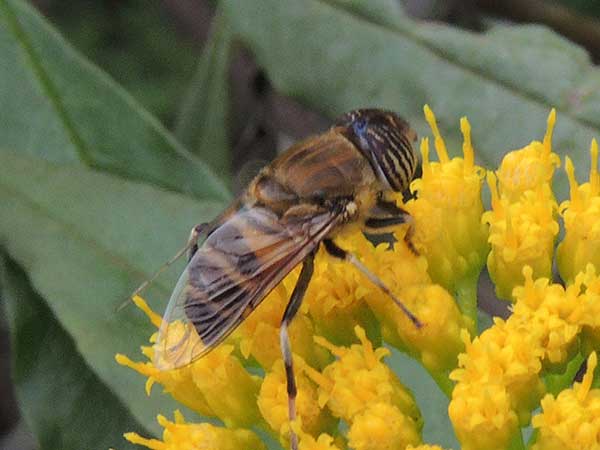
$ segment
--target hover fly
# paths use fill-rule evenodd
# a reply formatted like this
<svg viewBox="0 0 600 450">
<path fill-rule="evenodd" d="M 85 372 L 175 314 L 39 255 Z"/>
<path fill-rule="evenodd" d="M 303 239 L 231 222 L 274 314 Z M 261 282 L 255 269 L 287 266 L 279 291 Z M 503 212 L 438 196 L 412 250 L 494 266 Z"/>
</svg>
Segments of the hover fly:
<svg viewBox="0 0 600 450">
<path fill-rule="evenodd" d="M 376 109 L 360 109 L 342 115 L 328 131 L 295 144 L 260 171 L 247 188 L 233 204 L 212 222 L 194 227 L 187 248 L 189 261 L 174 290 L 168 304 L 155 348 L 155 366 L 164 369 L 181 367 L 204 355 L 226 338 L 261 302 L 274 287 L 297 266 L 302 264 L 300 275 L 282 318 L 280 330 L 280 344 L 286 370 L 290 421 L 296 417 L 295 404 L 296 389 L 288 327 L 298 310 L 311 278 L 315 253 L 321 244 L 333 256 L 353 264 L 398 305 L 415 326 L 420 327 L 421 323 L 383 283 L 352 254 L 337 245 L 334 241 L 335 235 L 347 226 L 358 226 L 369 232 L 389 231 L 389 227 L 410 221 L 410 214 L 385 199 L 385 192 L 406 192 L 414 175 L 418 160 L 412 145 L 417 136 L 407 122 L 393 112 Z M 297 450 L 297 438 L 292 431 L 290 438 L 292 449 Z"/>
</svg>

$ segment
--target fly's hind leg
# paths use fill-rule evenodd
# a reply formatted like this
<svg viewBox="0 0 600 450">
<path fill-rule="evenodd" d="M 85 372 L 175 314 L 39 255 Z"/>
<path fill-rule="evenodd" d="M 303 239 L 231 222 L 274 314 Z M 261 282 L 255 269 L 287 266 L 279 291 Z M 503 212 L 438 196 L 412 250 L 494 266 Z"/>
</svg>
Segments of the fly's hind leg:
<svg viewBox="0 0 600 450">
<path fill-rule="evenodd" d="M 341 248 L 330 239 L 323 240 L 323 243 L 328 253 L 333 256 L 348 262 L 355 266 L 359 270 L 374 284 L 380 288 L 383 292 L 387 294 L 417 328 L 421 328 L 423 325 L 421 321 L 413 314 L 403 302 L 396 297 L 382 280 L 359 261 L 357 257 L 351 253 Z"/>
<path fill-rule="evenodd" d="M 295 402 L 297 391 L 296 383 L 293 366 L 292 352 L 288 332 L 289 325 L 298 311 L 303 299 L 313 273 L 314 265 L 314 252 L 311 252 L 306 258 L 303 263 L 301 273 L 291 296 L 283 316 L 280 329 L 280 344 L 285 368 L 286 376 L 288 399 L 288 412 L 290 423 L 296 419 L 296 409 Z M 292 450 L 298 450 L 298 437 L 294 431 L 290 429 L 290 446 Z"/>
<path fill-rule="evenodd" d="M 414 220 L 410 213 L 399 207 L 394 203 L 382 199 L 378 199 L 377 203 L 371 212 L 371 216 L 366 220 L 365 224 L 368 232 L 379 233 L 384 232 L 391 227 L 405 223 L 409 226 L 403 239 L 412 253 L 418 256 L 419 254 L 412 241 L 415 229 L 414 224 Z"/>
</svg>

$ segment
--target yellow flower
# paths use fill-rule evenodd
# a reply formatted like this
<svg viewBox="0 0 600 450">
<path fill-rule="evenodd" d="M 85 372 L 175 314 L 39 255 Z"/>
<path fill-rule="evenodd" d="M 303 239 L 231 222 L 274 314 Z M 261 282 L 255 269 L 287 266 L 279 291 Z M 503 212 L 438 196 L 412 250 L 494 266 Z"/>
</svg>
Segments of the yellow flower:
<svg viewBox="0 0 600 450">
<path fill-rule="evenodd" d="M 555 237 L 558 233 L 558 224 L 554 219 L 555 204 L 549 200 L 544 188 L 538 188 L 538 191 L 526 191 L 517 203 L 508 203 L 507 198 L 499 198 L 495 186 L 494 177 L 491 173 L 488 179 L 492 193 L 493 212 L 484 214 L 483 219 L 490 224 L 490 235 L 489 240 L 492 245 L 492 250 L 488 257 L 488 267 L 490 274 L 496 285 L 496 294 L 503 299 L 511 299 L 512 290 L 518 285 L 521 278 L 521 268 L 525 265 L 532 267 L 536 277 L 549 277 L 552 273 L 552 257 Z"/>
<path fill-rule="evenodd" d="M 299 439 L 299 450 L 339 450 L 347 448 L 339 437 L 336 439 L 332 436 L 326 433 L 321 433 L 316 439 L 309 434 L 304 432 L 302 428 L 302 422 L 300 418 L 291 424 L 291 427 L 295 432 Z"/>
<path fill-rule="evenodd" d="M 495 283 L 497 296 L 504 299 L 511 299 L 512 290 L 520 283 L 522 266 L 528 265 L 533 268 L 536 277 L 550 277 L 552 272 L 552 264 L 554 241 L 559 229 L 558 224 L 554 218 L 556 207 L 549 186 L 545 184 L 524 192 L 516 201 L 511 202 L 509 197 L 498 193 L 495 176 L 489 172 L 488 182 L 492 195 L 492 210 L 483 214 L 483 220 L 490 225 L 489 241 L 492 249 L 488 257 L 488 268 L 492 279 Z M 516 190 L 512 190 L 512 196 L 516 195 Z"/>
<path fill-rule="evenodd" d="M 543 412 L 533 418 L 532 423 L 534 428 L 538 429 L 539 433 L 536 443 L 532 446 L 532 450 L 595 449 L 600 448 L 600 389 L 591 389 L 593 374 L 597 364 L 597 357 L 595 351 L 588 357 L 587 371 L 581 383 L 575 383 L 573 388 L 563 390 L 556 398 L 549 393 L 541 402 Z"/>
<path fill-rule="evenodd" d="M 413 421 L 392 404 L 384 402 L 370 403 L 364 411 L 357 414 L 353 419 L 348 434 L 348 446 L 355 450 L 389 450 L 402 449 L 411 444 L 417 445 L 420 441 L 420 430 L 415 427 Z"/>
<path fill-rule="evenodd" d="M 144 346 L 141 352 L 147 357 L 148 361 L 144 362 L 135 362 L 125 355 L 119 354 L 115 356 L 116 361 L 121 365 L 128 367 L 147 377 L 146 388 L 147 395 L 150 395 L 153 385 L 157 382 L 163 386 L 165 391 L 171 394 L 176 400 L 202 415 L 209 417 L 214 417 L 214 413 L 208 404 L 203 394 L 192 381 L 191 370 L 191 366 L 187 366 L 175 371 L 162 371 L 156 368 L 151 362 L 154 354 L 152 347 Z M 133 301 L 148 317 L 152 323 L 156 328 L 160 327 L 162 319 L 150 309 L 146 302 L 140 297 L 134 297 Z M 150 341 L 153 342 L 156 340 L 156 333 L 151 336 Z"/>
<path fill-rule="evenodd" d="M 178 369 L 166 371 L 157 369 L 151 362 L 134 362 L 124 355 L 117 355 L 116 359 L 119 364 L 127 366 L 148 377 L 146 388 L 148 395 L 155 381 L 164 386 L 165 391 L 171 394 L 175 399 L 199 413 L 209 417 L 219 417 L 226 425 L 234 427 L 246 427 L 260 422 L 261 417 L 255 400 L 260 387 L 260 378 L 249 374 L 233 353 L 234 347 L 224 343 L 205 356 L 188 365 Z M 138 306 L 145 311 L 155 326 L 159 324 L 156 316 L 148 307 L 144 300 L 138 297 L 134 300 Z M 153 348 L 145 347 L 141 351 L 152 361 Z"/>
<path fill-rule="evenodd" d="M 468 342 L 468 335 L 463 335 L 467 343 L 466 352 L 459 357 L 459 368 L 451 373 L 451 378 L 458 382 L 454 390 L 451 405 L 456 401 L 460 403 L 466 392 L 471 392 L 481 388 L 482 394 L 489 385 L 500 386 L 506 396 L 510 409 L 514 411 L 521 425 L 527 423 L 532 409 L 544 393 L 544 386 L 539 377 L 543 352 L 536 339 L 530 336 L 523 330 L 515 330 L 510 325 L 497 318 L 493 326 L 472 342 Z M 470 402 L 471 415 L 476 416 L 484 414 L 475 410 L 475 406 L 486 408 L 484 399 L 479 403 Z"/>
<path fill-rule="evenodd" d="M 229 427 L 247 427 L 260 423 L 260 416 L 256 400 L 261 380 L 259 376 L 252 376 L 242 365 L 239 359 L 232 354 L 234 346 L 223 344 L 205 356 L 190 365 L 193 382 L 203 394 L 212 411 Z"/>
<path fill-rule="evenodd" d="M 455 388 L 452 401 L 449 406 L 448 413 L 454 427 L 455 432 L 463 450 L 493 450 L 505 448 L 518 431 L 518 417 L 511 407 L 511 399 L 504 386 L 496 384 L 460 384 Z"/>
<path fill-rule="evenodd" d="M 531 190 L 535 191 L 542 186 L 550 186 L 555 168 L 560 166 L 560 159 L 552 150 L 552 136 L 556 120 L 556 112 L 553 108 L 547 119 L 547 130 L 543 142 L 533 141 L 528 145 L 520 149 L 509 152 L 503 159 L 497 174 L 501 194 L 507 198 L 510 203 L 518 202 L 523 193 Z"/>
<path fill-rule="evenodd" d="M 441 286 L 433 284 L 425 284 L 408 287 L 399 291 L 399 296 L 425 325 L 419 329 L 407 323 L 406 317 L 387 297 L 380 293 L 368 295 L 367 300 L 371 306 L 381 318 L 383 335 L 386 341 L 398 348 L 403 349 L 421 361 L 424 366 L 431 371 L 440 372 L 452 369 L 456 366 L 457 357 L 464 347 L 461 338 L 461 329 L 470 327 L 471 323 L 468 318 L 462 315 L 453 297 Z"/>
<path fill-rule="evenodd" d="M 439 162 L 430 162 L 429 157 L 429 146 L 428 139 L 423 140 L 421 146 L 423 172 L 422 177 L 412 182 L 411 189 L 418 194 L 417 198 L 408 202 L 406 207 L 414 218 L 415 226 L 414 242 L 427 258 L 429 273 L 434 282 L 442 285 L 452 293 L 459 291 L 466 279 L 475 284 L 488 252 L 487 237 L 487 227 L 480 222 L 483 209 L 481 197 L 481 187 L 484 170 L 474 164 L 474 152 L 471 142 L 471 132 L 469 123 L 466 118 L 461 118 L 461 130 L 464 136 L 463 153 L 464 157 L 449 158 L 444 141 L 438 129 L 434 114 L 429 107 L 425 106 L 425 116 L 433 133 Z"/>
<path fill-rule="evenodd" d="M 557 264 L 562 278 L 568 282 L 572 282 L 578 273 L 586 270 L 587 264 L 592 263 L 596 267 L 600 267 L 600 176 L 598 172 L 598 145 L 593 139 L 590 151 L 591 155 L 591 168 L 589 176 L 589 182 L 579 186 L 575 178 L 574 169 L 571 161 L 567 156 L 565 165 L 570 185 L 570 200 L 564 201 L 560 206 L 560 210 L 565 226 L 566 233 L 564 238 L 557 248 Z"/>
<path fill-rule="evenodd" d="M 575 320 L 582 326 L 581 340 L 582 348 L 581 350 L 584 354 L 600 348 L 600 279 L 595 268 L 592 264 L 588 264 L 585 272 L 580 272 L 575 280 L 575 286 L 582 286 L 582 293 L 579 298 L 579 313 L 573 315 Z"/>
<path fill-rule="evenodd" d="M 498 187 L 493 173 L 488 174 L 488 183 L 492 196 L 492 210 L 483 214 L 482 220 L 490 225 L 489 239 L 492 249 L 488 257 L 487 263 L 491 278 L 496 283 L 496 293 L 499 297 L 507 300 L 511 299 L 512 290 L 520 281 L 521 268 L 527 265 L 532 267 L 535 277 L 551 277 L 554 240 L 560 228 L 554 217 L 557 207 L 551 187 L 552 177 L 556 166 L 560 164 L 558 157 L 551 149 L 552 134 L 556 118 L 555 109 L 548 116 L 548 126 L 543 142 L 533 141 L 524 148 L 510 152 L 505 156 L 497 173 Z"/>
<path fill-rule="evenodd" d="M 422 423 L 420 413 L 412 395 L 391 370 L 382 360 L 390 352 L 384 348 L 373 349 L 372 344 L 367 338 L 364 330 L 357 326 L 355 332 L 361 343 L 353 345 L 349 348 L 335 346 L 319 336 L 314 338 L 317 343 L 332 352 L 338 359 L 326 367 L 322 372 L 322 376 L 312 377 L 319 386 L 319 404 L 327 405 L 334 415 L 347 421 L 352 421 L 356 415 L 362 413 L 369 404 L 384 402 L 395 406 L 409 418 L 414 428 L 420 430 Z"/>
<path fill-rule="evenodd" d="M 187 423 L 180 412 L 176 410 L 174 423 L 159 414 L 158 422 L 164 429 L 162 440 L 144 438 L 135 433 L 125 433 L 125 438 L 132 443 L 144 446 L 154 450 L 237 450 L 244 449 L 261 450 L 266 448 L 259 438 L 251 430 L 222 428 L 206 423 L 197 424 Z"/>
<path fill-rule="evenodd" d="M 577 344 L 576 339 L 581 330 L 582 304 L 579 296 L 581 292 L 581 281 L 571 286 L 566 289 L 558 284 L 550 284 L 548 278 L 540 278 L 533 281 L 533 270 L 529 267 L 525 267 L 523 271 L 525 278 L 524 286 L 516 288 L 514 292 L 517 300 L 513 314 L 508 321 L 515 326 L 519 326 L 539 341 L 539 345 L 544 351 L 544 358 L 548 365 L 561 365 Z"/>
<path fill-rule="evenodd" d="M 325 434 L 321 434 L 316 440 L 310 435 L 306 435 L 300 439 L 299 446 L 299 450 L 338 450 L 341 448 L 334 444 L 334 438 L 329 435 Z"/>
<path fill-rule="evenodd" d="M 286 441 L 289 434 L 288 401 L 285 370 L 283 362 L 280 358 L 265 376 L 261 386 L 257 401 L 260 411 L 272 430 L 282 437 L 282 441 Z M 296 399 L 297 416 L 301 419 L 304 430 L 313 435 L 317 435 L 322 431 L 331 431 L 339 423 L 328 410 L 319 408 L 317 385 L 303 372 L 307 364 L 299 358 L 295 358 L 295 373 L 298 392 Z"/>
</svg>

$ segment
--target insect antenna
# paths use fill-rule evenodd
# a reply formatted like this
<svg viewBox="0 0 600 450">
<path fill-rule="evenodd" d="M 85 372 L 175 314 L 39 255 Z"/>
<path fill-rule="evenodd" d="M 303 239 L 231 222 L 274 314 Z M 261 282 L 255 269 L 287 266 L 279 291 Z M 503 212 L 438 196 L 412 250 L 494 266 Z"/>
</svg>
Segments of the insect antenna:
<svg viewBox="0 0 600 450">
<path fill-rule="evenodd" d="M 115 308 L 115 313 L 120 311 L 130 304 L 132 298 L 136 297 L 138 295 L 144 290 L 171 265 L 177 261 L 181 257 L 187 253 L 189 261 L 197 249 L 199 236 L 207 229 L 207 224 L 203 223 L 196 226 L 191 230 L 189 239 L 185 246 L 182 248 L 158 269 L 136 289 L 131 293 L 129 297 L 122 302 L 119 306 Z"/>
</svg>

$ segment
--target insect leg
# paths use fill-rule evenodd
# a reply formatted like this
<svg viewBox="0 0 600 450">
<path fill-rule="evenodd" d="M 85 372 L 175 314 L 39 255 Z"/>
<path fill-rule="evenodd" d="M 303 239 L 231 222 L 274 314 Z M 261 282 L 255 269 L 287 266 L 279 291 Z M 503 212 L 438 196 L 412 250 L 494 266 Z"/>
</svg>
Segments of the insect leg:
<svg viewBox="0 0 600 450">
<path fill-rule="evenodd" d="M 198 241 L 201 235 L 206 232 L 209 224 L 207 223 L 202 223 L 195 226 L 191 229 L 187 244 L 184 248 L 187 249 L 187 261 L 189 262 L 194 255 L 198 249 Z M 178 253 L 175 257 L 170 260 L 170 263 L 174 262 L 180 255 Z"/>
<path fill-rule="evenodd" d="M 404 238 L 405 242 L 411 251 L 415 256 L 419 254 L 412 242 L 412 238 L 414 234 L 414 220 L 410 213 L 396 205 L 395 203 L 386 201 L 382 199 L 378 199 L 377 203 L 371 212 L 372 217 L 370 217 L 365 221 L 366 231 L 370 231 L 375 233 L 385 231 L 386 228 L 405 223 L 410 224 Z"/>
<path fill-rule="evenodd" d="M 333 256 L 346 261 L 352 264 L 357 268 L 374 284 L 386 293 L 418 329 L 423 326 L 421 321 L 411 312 L 405 304 L 394 295 L 381 279 L 360 262 L 356 256 L 349 252 L 341 248 L 330 239 L 323 240 L 323 242 L 328 253 Z"/>
<path fill-rule="evenodd" d="M 291 347 L 289 339 L 288 330 L 289 325 L 299 309 L 313 273 L 314 265 L 314 252 L 311 252 L 304 261 L 300 275 L 289 301 L 283 316 L 280 329 L 280 344 L 286 373 L 286 377 L 288 398 L 288 412 L 290 423 L 296 419 L 295 399 L 297 392 L 296 382 L 294 373 Z M 291 429 L 290 434 L 290 444 L 292 450 L 297 450 L 298 446 L 298 439 L 295 432 Z"/>
<path fill-rule="evenodd" d="M 129 298 L 119 305 L 119 306 L 116 310 L 117 312 L 123 309 L 129 303 L 130 299 L 138 295 L 158 277 L 165 270 L 182 256 L 187 253 L 188 262 L 189 261 L 198 248 L 198 241 L 200 237 L 206 230 L 208 224 L 204 223 L 194 226 L 192 229 L 186 245 L 182 248 L 156 271 L 151 277 L 146 280 L 131 294 Z"/>
</svg>

